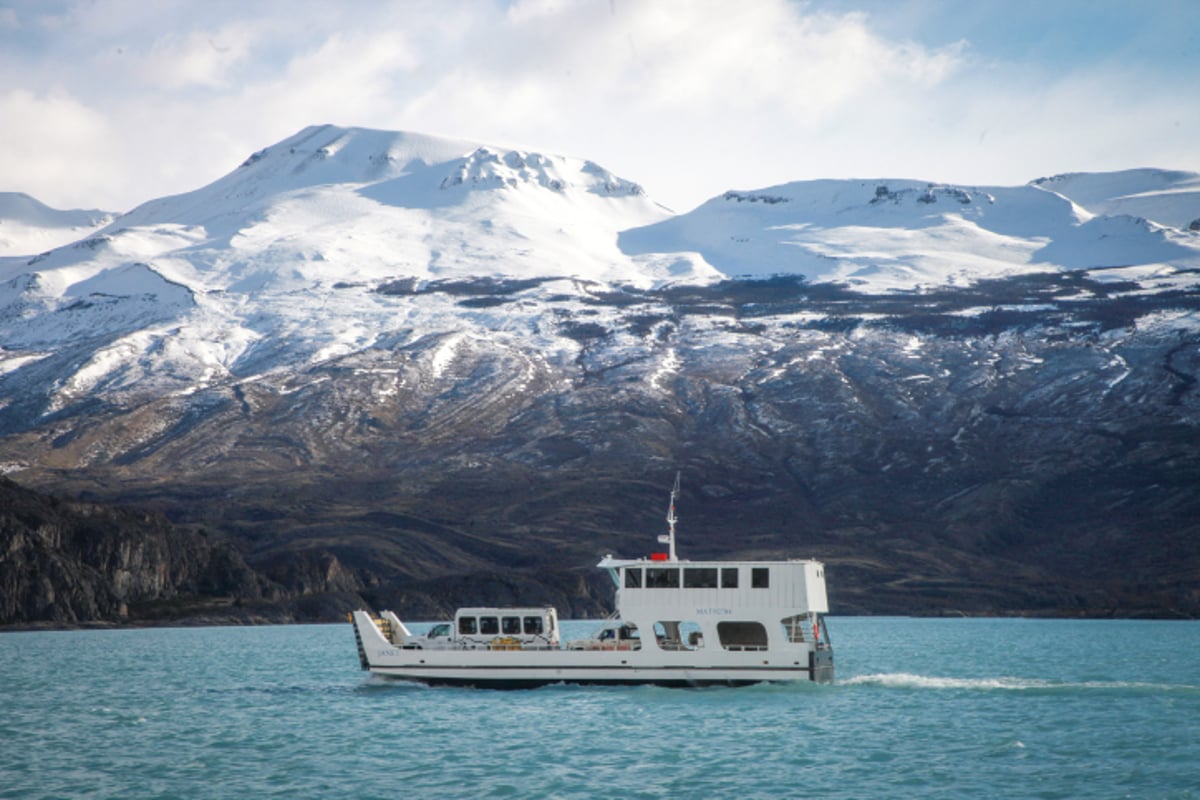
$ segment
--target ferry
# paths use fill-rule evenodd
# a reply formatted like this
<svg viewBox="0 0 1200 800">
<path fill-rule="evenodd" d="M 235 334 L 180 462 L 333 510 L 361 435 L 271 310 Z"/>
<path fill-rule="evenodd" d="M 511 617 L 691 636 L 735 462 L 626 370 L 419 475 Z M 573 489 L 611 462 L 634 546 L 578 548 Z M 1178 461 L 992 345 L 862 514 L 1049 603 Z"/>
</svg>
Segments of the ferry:
<svg viewBox="0 0 1200 800">
<path fill-rule="evenodd" d="M 414 635 L 393 612 L 354 611 L 351 616 L 362 668 L 376 675 L 427 684 L 501 688 L 530 688 L 558 683 L 627 685 L 648 684 L 673 687 L 736 686 L 765 682 L 834 681 L 833 651 L 825 618 L 828 609 L 824 564 L 811 558 L 768 561 L 691 561 L 675 557 L 675 502 L 680 488 L 677 475 L 667 515 L 669 533 L 657 538 L 669 549 L 644 558 L 622 559 L 607 555 L 596 566 L 608 572 L 615 586 L 615 612 L 589 637 L 564 642 L 554 607 L 476 607 L 459 609 L 452 622 L 436 623 L 426 634 Z"/>
</svg>

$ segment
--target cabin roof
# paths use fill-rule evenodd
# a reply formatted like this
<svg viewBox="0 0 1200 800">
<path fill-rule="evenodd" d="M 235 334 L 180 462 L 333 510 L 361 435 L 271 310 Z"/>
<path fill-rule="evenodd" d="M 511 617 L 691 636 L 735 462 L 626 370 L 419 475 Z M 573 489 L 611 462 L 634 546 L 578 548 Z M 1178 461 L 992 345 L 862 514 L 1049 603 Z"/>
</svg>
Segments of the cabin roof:
<svg viewBox="0 0 1200 800">
<path fill-rule="evenodd" d="M 812 559 L 746 560 L 740 559 L 695 561 L 679 559 L 673 561 L 646 557 L 630 559 L 617 558 L 606 554 L 603 559 L 598 563 L 596 567 L 609 569 L 630 566 L 679 567 L 781 566 L 785 565 L 812 564 L 818 566 L 824 566 L 822 562 Z"/>
</svg>

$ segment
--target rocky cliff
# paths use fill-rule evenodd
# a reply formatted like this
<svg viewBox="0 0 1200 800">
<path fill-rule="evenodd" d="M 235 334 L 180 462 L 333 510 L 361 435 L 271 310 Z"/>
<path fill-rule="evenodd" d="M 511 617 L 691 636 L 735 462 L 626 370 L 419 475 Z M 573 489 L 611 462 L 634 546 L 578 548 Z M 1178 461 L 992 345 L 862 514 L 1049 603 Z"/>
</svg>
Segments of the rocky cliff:
<svg viewBox="0 0 1200 800">
<path fill-rule="evenodd" d="M 222 617 L 232 605 L 263 599 L 263 584 L 233 548 L 200 532 L 179 530 L 161 516 L 84 502 L 70 502 L 23 489 L 8 479 L 0 478 L 0 624 L 115 622 L 132 623 L 215 613 Z"/>
</svg>

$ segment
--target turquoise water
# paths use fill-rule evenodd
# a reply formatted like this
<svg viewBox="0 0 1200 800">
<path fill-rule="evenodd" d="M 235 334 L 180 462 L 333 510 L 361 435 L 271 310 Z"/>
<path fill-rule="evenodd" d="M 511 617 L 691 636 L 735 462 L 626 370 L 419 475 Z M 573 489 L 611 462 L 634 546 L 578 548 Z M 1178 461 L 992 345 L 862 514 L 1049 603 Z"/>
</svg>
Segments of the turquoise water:
<svg viewBox="0 0 1200 800">
<path fill-rule="evenodd" d="M 0 633 L 0 798 L 389 798 L 456 797 L 583 798 L 1200 798 L 1200 622 L 834 618 L 829 626 L 837 653 L 837 684 L 708 689 L 548 687 L 519 693 L 421 687 L 370 678 L 360 670 L 350 625 Z M 568 636 L 590 631 L 592 623 L 568 623 Z"/>
</svg>

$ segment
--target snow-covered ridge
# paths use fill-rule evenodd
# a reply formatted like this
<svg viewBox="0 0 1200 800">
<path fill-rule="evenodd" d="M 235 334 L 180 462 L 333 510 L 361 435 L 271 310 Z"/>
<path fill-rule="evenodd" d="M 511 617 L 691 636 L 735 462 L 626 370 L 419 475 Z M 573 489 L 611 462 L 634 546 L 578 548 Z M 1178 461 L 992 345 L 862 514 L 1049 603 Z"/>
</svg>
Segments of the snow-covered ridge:
<svg viewBox="0 0 1200 800">
<path fill-rule="evenodd" d="M 673 215 L 636 185 L 587 160 L 398 132 L 316 125 L 255 153 L 228 174 L 195 191 L 151 201 L 42 255 L 0 258 L 0 373 L 5 381 L 36 373 L 58 393 L 47 407 L 59 408 L 81 392 L 129 390 L 194 392 L 208 383 L 300 369 L 371 348 L 474 331 L 470 340 L 507 337 L 554 358 L 574 359 L 592 335 L 622 328 L 616 304 L 596 299 L 622 295 L 627 306 L 643 303 L 641 292 L 679 285 L 713 285 L 726 278 L 801 276 L 809 283 L 841 283 L 863 293 L 905 293 L 1036 273 L 1088 270 L 1091 278 L 1138 285 L 1143 291 L 1193 289 L 1200 262 L 1200 233 L 1167 222 L 1192 216 L 1200 176 L 1151 170 L 1045 179 L 1020 187 L 970 187 L 897 179 L 804 181 L 723 193 L 685 214 Z M 642 309 L 642 320 L 624 327 L 644 327 L 662 311 Z M 65 353 L 70 346 L 84 350 L 57 363 L 46 354 Z M 1144 216 L 1113 212 L 1140 203 Z"/>
<path fill-rule="evenodd" d="M 1072 173 L 1037 179 L 1032 184 L 1070 198 L 1093 214 L 1100 215 L 1127 215 L 1149 219 L 1161 225 L 1194 230 L 1200 229 L 1200 175 L 1188 172 L 1153 169 L 1134 169 L 1107 173 Z"/>
<path fill-rule="evenodd" d="M 30 255 L 61 246 L 82 238 L 108 224 L 116 214 L 95 209 L 58 210 L 50 207 L 24 193 L 0 192 L 0 257 L 9 256 Z"/>
<path fill-rule="evenodd" d="M 811 281 L 841 281 L 874 291 L 951 284 L 1048 268 L 1193 266 L 1197 242 L 1186 229 L 1200 214 L 1200 175 L 1157 170 L 1055 176 L 1020 187 L 968 187 L 895 179 L 806 181 L 747 191 L 730 191 L 686 214 L 673 216 L 647 198 L 641 187 L 588 161 L 415 134 L 324 125 L 311 127 L 255 153 L 228 175 L 195 191 L 145 203 L 82 241 L 102 267 L 103 253 L 149 261 L 183 245 L 194 289 L 250 290 L 270 286 L 392 279 L 407 275 L 423 279 L 554 276 L 631 283 L 709 281 L 725 276 L 801 274 Z M 45 257 L 38 270 L 84 264 L 86 253 L 56 252 Z M 189 230 L 186 242 L 169 243 L 148 231 Z M 1138 224 L 1096 221 L 1137 211 Z M 0 277 L 19 271 L 0 264 Z"/>
<path fill-rule="evenodd" d="M 780 274 L 801 274 L 813 282 L 842 282 L 866 291 L 894 291 L 948 285 L 967 285 L 975 281 L 1038 271 L 1100 267 L 1140 267 L 1155 275 L 1200 266 L 1200 239 L 1196 233 L 1142 218 L 1097 213 L 1105 205 L 1089 194 L 1089 207 L 1039 181 L 1022 187 L 966 187 L 907 180 L 807 180 L 749 191 L 729 191 L 690 212 L 621 235 L 622 250 L 635 257 L 664 258 L 664 254 L 688 253 L 697 266 L 706 265 L 725 276 L 762 277 Z M 1190 193 L 1178 192 L 1172 197 L 1184 207 L 1190 203 Z M 1173 205 L 1172 220 L 1188 214 Z M 1141 176 L 1150 183 L 1161 178 L 1158 174 Z"/>
</svg>

